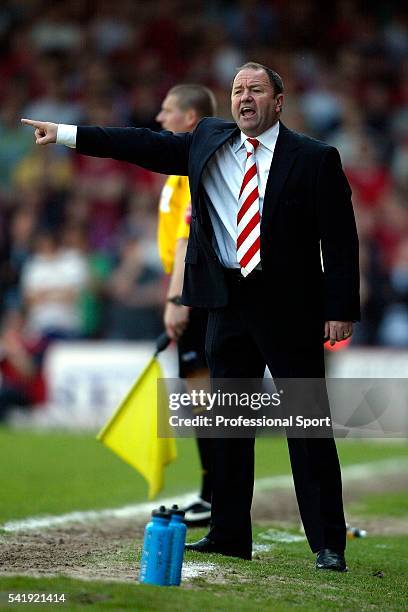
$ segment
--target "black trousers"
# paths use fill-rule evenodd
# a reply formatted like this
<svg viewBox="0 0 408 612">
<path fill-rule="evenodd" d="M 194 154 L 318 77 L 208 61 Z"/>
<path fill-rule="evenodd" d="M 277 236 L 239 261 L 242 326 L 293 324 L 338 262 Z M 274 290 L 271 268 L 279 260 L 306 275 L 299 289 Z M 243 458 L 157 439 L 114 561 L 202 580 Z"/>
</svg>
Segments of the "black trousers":
<svg viewBox="0 0 408 612">
<path fill-rule="evenodd" d="M 187 327 L 177 342 L 179 373 L 179 378 L 188 378 L 198 371 L 208 368 L 205 351 L 205 341 L 208 317 L 207 309 L 195 308 L 190 311 L 189 321 Z M 201 481 L 200 498 L 207 502 L 211 502 L 212 493 L 211 474 L 211 439 L 197 437 L 196 439 L 201 468 Z"/>
<path fill-rule="evenodd" d="M 212 378 L 262 378 L 266 364 L 274 378 L 324 378 L 323 328 L 315 341 L 299 342 L 286 341 L 282 321 L 274 318 L 273 296 L 269 295 L 262 272 L 254 272 L 245 279 L 232 271 L 226 274 L 230 297 L 228 307 L 210 310 L 206 341 L 206 352 Z M 313 552 L 325 547 L 343 552 L 346 542 L 346 529 L 343 510 L 341 474 L 334 438 L 287 438 L 295 489 L 301 516 L 309 544 Z M 229 439 L 213 439 L 213 451 L 212 478 L 213 484 L 211 538 L 231 550 L 250 556 L 252 546 L 251 511 L 254 477 L 254 439 L 235 438 Z M 300 327 L 297 333 L 301 340 L 303 331 Z M 289 325 L 295 325 L 297 321 L 288 321 Z"/>
</svg>

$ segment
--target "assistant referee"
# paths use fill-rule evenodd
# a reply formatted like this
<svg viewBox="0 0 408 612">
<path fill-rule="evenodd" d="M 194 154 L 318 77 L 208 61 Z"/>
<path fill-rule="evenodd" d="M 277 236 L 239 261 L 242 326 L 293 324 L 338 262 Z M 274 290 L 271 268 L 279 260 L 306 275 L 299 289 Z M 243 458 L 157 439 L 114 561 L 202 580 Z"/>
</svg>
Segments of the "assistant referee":
<svg viewBox="0 0 408 612">
<path fill-rule="evenodd" d="M 158 241 L 159 253 L 165 272 L 170 275 L 164 318 L 165 326 L 168 336 L 177 341 L 179 368 L 179 376 L 186 379 L 209 378 L 205 354 L 205 338 L 207 326 L 207 310 L 198 308 L 192 309 L 181 304 L 181 297 L 184 274 L 184 262 L 190 229 L 191 211 L 191 198 L 188 177 L 171 175 L 167 179 L 162 191 L 159 206 Z M 213 93 L 206 87 L 194 84 L 181 84 L 170 89 L 165 98 L 156 119 L 164 129 L 174 132 L 191 132 L 203 117 L 215 115 L 216 103 Z M 197 438 L 197 442 L 202 471 L 201 491 L 198 498 L 184 508 L 186 522 L 189 526 L 210 524 L 211 508 L 210 439 Z"/>
</svg>

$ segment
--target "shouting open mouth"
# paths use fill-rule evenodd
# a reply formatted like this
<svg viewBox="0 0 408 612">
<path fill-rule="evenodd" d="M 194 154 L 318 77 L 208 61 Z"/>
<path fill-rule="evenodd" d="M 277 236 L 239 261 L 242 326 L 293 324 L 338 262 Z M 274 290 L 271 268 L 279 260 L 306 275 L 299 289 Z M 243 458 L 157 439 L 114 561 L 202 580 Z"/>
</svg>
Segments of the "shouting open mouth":
<svg viewBox="0 0 408 612">
<path fill-rule="evenodd" d="M 249 106 L 243 106 L 240 111 L 240 113 L 241 117 L 248 118 L 250 118 L 256 115 L 256 113 L 255 109 Z"/>
</svg>

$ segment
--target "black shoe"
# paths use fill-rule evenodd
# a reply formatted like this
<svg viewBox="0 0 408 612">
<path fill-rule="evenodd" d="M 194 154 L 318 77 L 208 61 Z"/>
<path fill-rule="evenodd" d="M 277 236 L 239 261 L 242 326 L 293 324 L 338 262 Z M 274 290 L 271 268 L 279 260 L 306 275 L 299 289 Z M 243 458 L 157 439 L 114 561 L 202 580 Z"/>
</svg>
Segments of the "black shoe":
<svg viewBox="0 0 408 612">
<path fill-rule="evenodd" d="M 337 552 L 333 550 L 326 548 L 318 551 L 316 561 L 316 569 L 324 569 L 342 572 L 348 571 L 348 570 L 343 552 Z"/>
<path fill-rule="evenodd" d="M 193 527 L 196 526 L 207 526 L 210 524 L 211 514 L 211 504 L 208 502 L 200 498 L 199 498 L 187 506 L 183 507 L 185 514 L 184 520 L 187 526 Z"/>
<path fill-rule="evenodd" d="M 218 544 L 207 537 L 203 537 L 202 539 L 194 543 L 186 544 L 185 546 L 185 550 L 203 553 L 216 553 L 228 556 L 236 557 L 248 560 L 252 558 L 251 552 L 240 550 L 233 546 L 223 545 Z"/>
</svg>

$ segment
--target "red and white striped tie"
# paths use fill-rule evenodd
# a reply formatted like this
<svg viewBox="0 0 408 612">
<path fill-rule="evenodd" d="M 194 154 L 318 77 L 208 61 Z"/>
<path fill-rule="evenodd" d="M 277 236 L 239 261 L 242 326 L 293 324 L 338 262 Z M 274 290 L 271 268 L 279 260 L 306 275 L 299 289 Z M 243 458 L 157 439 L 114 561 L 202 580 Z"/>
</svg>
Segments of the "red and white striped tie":
<svg viewBox="0 0 408 612">
<path fill-rule="evenodd" d="M 241 267 L 241 273 L 245 278 L 260 262 L 260 222 L 259 201 L 258 178 L 255 156 L 255 152 L 259 144 L 258 139 L 248 138 L 244 143 L 247 150 L 247 156 L 244 176 L 243 181 L 239 195 L 237 221 L 237 259 Z"/>
</svg>

